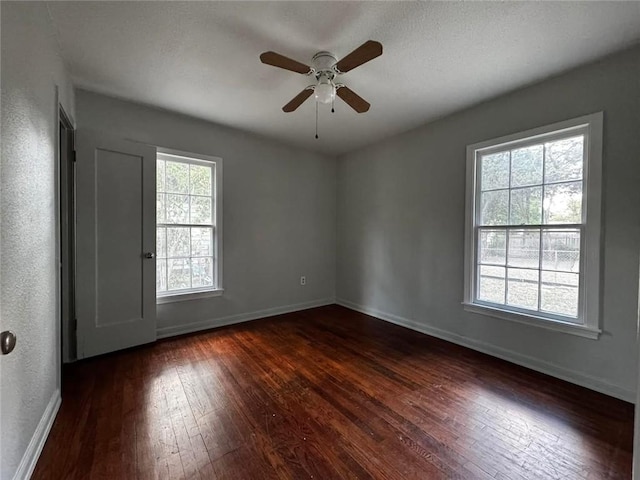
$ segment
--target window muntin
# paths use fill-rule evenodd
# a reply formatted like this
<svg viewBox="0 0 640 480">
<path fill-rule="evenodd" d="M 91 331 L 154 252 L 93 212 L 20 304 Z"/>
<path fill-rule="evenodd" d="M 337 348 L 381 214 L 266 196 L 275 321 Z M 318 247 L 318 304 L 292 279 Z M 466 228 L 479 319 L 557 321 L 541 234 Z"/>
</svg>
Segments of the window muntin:
<svg viewBox="0 0 640 480">
<path fill-rule="evenodd" d="M 550 138 L 526 139 L 501 148 L 476 152 L 476 188 L 475 235 L 476 253 L 474 302 L 491 304 L 506 309 L 527 311 L 579 324 L 581 233 L 584 227 L 583 214 L 584 167 L 586 156 L 586 130 L 582 127 Z"/>
<path fill-rule="evenodd" d="M 217 290 L 219 285 L 217 262 L 216 201 L 216 162 L 165 153 L 158 153 L 157 160 L 156 190 L 157 200 L 156 209 L 157 221 L 156 290 L 158 298 L 180 294 L 205 292 Z"/>
</svg>

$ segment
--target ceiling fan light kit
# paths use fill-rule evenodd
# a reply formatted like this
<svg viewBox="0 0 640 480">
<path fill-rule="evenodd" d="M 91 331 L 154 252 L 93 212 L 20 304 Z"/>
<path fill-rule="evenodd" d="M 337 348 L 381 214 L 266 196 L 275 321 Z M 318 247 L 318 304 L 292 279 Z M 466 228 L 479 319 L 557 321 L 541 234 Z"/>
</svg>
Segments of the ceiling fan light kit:
<svg viewBox="0 0 640 480">
<path fill-rule="evenodd" d="M 327 104 L 331 103 L 335 100 L 337 86 L 335 85 L 334 80 L 338 74 L 334 68 L 337 63 L 337 58 L 329 52 L 322 51 L 315 54 L 312 60 L 313 66 L 310 73 L 315 75 L 318 84 L 310 86 L 314 89 L 315 94 L 315 98 L 318 103 Z"/>
<path fill-rule="evenodd" d="M 283 111 L 289 113 L 294 111 L 313 94 L 316 101 L 316 139 L 317 137 L 317 120 L 318 104 L 332 104 L 337 95 L 358 113 L 363 113 L 369 110 L 371 105 L 343 84 L 335 82 L 336 78 L 381 55 L 383 51 L 382 45 L 378 41 L 369 40 L 342 59 L 338 61 L 336 56 L 329 52 L 322 51 L 315 54 L 312 59 L 312 66 L 308 66 L 297 61 L 271 51 L 265 52 L 259 56 L 262 63 L 309 76 L 315 76 L 316 83 L 307 87 L 283 107 Z"/>
<path fill-rule="evenodd" d="M 314 88 L 316 102 L 324 104 L 328 104 L 334 101 L 336 94 L 336 87 L 330 79 L 326 78 L 320 78 L 317 85 Z"/>
</svg>

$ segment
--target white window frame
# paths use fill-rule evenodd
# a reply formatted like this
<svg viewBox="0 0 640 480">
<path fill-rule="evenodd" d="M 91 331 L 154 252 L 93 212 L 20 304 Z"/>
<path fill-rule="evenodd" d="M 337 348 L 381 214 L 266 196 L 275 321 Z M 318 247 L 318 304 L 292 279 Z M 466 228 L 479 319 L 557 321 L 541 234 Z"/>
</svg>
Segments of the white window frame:
<svg viewBox="0 0 640 480">
<path fill-rule="evenodd" d="M 577 335 L 588 338 L 597 339 L 600 333 L 600 304 L 601 208 L 602 154 L 603 112 L 597 112 L 592 114 L 467 146 L 466 187 L 464 296 L 463 305 L 465 310 L 475 313 Z M 478 174 L 477 163 L 480 154 L 533 144 L 560 136 L 565 136 L 573 131 L 578 131 L 585 136 L 585 155 L 583 175 L 583 196 L 579 288 L 578 322 L 568 321 L 560 316 L 506 306 L 484 303 L 475 299 L 476 283 L 477 222 L 476 209 L 478 194 L 476 187 Z"/>
<path fill-rule="evenodd" d="M 213 165 L 215 187 L 214 194 L 212 198 L 215 204 L 214 209 L 213 235 L 214 253 L 214 272 L 217 282 L 213 287 L 207 287 L 185 291 L 176 291 L 156 293 L 156 304 L 163 304 L 217 296 L 222 295 L 224 291 L 223 284 L 223 264 L 222 257 L 223 247 L 222 188 L 223 158 L 164 148 L 157 148 L 156 158 L 160 159 L 165 155 L 173 157 L 166 159 L 170 161 L 182 160 L 186 163 Z"/>
</svg>

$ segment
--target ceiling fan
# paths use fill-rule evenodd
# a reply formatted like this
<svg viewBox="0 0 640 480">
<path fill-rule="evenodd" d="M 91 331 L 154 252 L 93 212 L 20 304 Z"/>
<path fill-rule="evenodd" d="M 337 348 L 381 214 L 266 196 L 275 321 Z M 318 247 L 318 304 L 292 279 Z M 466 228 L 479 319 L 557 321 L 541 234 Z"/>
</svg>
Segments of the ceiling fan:
<svg viewBox="0 0 640 480">
<path fill-rule="evenodd" d="M 360 114 L 366 112 L 370 109 L 370 104 L 342 83 L 335 82 L 338 76 L 344 74 L 365 63 L 381 55 L 383 51 L 382 44 L 376 41 L 369 40 L 340 60 L 330 52 L 322 51 L 315 54 L 312 59 L 312 67 L 272 51 L 264 52 L 259 56 L 262 63 L 309 76 L 315 76 L 316 83 L 308 86 L 281 109 L 288 113 L 294 111 L 314 93 L 317 103 L 327 104 L 332 103 L 336 95 Z"/>
</svg>

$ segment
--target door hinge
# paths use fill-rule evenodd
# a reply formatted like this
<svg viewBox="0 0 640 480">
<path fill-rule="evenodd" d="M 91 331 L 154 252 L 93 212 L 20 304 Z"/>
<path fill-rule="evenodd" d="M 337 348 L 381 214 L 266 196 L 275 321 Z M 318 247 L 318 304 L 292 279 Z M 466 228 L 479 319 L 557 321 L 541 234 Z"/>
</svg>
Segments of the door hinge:
<svg viewBox="0 0 640 480">
<path fill-rule="evenodd" d="M 77 162 L 77 154 L 76 150 L 73 150 L 72 153 L 72 159 L 74 163 Z"/>
<path fill-rule="evenodd" d="M 75 332 L 77 332 L 78 322 L 77 318 L 74 318 L 72 324 L 72 330 Z"/>
</svg>

